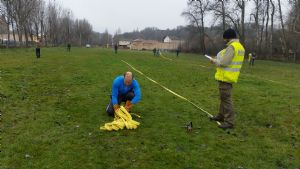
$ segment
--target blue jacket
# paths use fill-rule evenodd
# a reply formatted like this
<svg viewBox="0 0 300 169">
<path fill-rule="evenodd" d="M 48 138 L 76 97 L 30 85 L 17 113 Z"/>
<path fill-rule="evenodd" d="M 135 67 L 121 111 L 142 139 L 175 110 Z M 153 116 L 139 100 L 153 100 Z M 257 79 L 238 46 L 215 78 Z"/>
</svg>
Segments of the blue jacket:
<svg viewBox="0 0 300 169">
<path fill-rule="evenodd" d="M 118 95 L 126 94 L 128 92 L 132 90 L 134 90 L 133 91 L 135 95 L 133 99 L 130 101 L 134 104 L 135 104 L 140 101 L 141 97 L 141 93 L 138 82 L 134 79 L 133 80 L 131 85 L 127 86 L 124 83 L 124 76 L 119 76 L 113 81 L 112 90 L 112 103 L 113 105 L 118 104 Z"/>
</svg>

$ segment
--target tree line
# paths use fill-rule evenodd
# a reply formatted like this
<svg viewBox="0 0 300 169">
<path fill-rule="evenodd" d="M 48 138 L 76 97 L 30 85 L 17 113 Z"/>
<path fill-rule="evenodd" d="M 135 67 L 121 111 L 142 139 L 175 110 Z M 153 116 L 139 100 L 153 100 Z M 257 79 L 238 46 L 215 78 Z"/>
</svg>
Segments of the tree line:
<svg viewBox="0 0 300 169">
<path fill-rule="evenodd" d="M 262 59 L 271 59 L 290 60 L 295 61 L 300 58 L 300 0 L 290 0 L 286 1 L 276 0 L 206 0 L 187 0 L 187 7 L 182 14 L 189 21 L 191 26 L 193 26 L 195 35 L 193 39 L 188 40 L 193 44 L 201 44 L 197 46 L 192 45 L 191 47 L 202 53 L 213 53 L 216 48 L 223 48 L 222 41 L 222 32 L 228 28 L 234 28 L 236 31 L 242 44 L 246 47 L 247 52 L 255 52 L 259 54 Z M 289 11 L 284 16 L 282 2 L 288 3 Z M 208 29 L 205 21 L 208 17 L 213 19 L 213 25 Z M 250 9 L 250 14 L 246 13 L 246 9 Z"/>
<path fill-rule="evenodd" d="M 105 46 L 112 45 L 120 40 L 148 39 L 161 41 L 164 36 L 176 37 L 186 42 L 182 44 L 181 49 L 187 52 L 193 52 L 214 54 L 224 47 L 222 36 L 223 31 L 228 28 L 234 28 L 236 31 L 242 44 L 246 47 L 247 52 L 255 52 L 263 59 L 290 60 L 295 61 L 300 60 L 300 0 L 290 0 L 286 1 L 276 0 L 187 0 L 187 4 L 186 8 L 182 13 L 182 17 L 186 18 L 190 24 L 185 26 L 179 26 L 174 29 L 161 30 L 154 27 L 149 27 L 142 30 L 135 30 L 131 32 L 122 33 L 119 28 L 113 36 L 106 30 L 102 33 L 94 32 L 91 25 L 87 20 L 74 18 L 71 10 L 63 8 L 53 0 L 0 0 L 0 29 L 0 34 L 6 33 L 9 39 L 14 39 L 10 42 L 6 43 L 7 47 L 12 44 L 19 45 L 30 46 L 36 36 L 45 46 L 57 46 L 69 43 L 80 46 L 88 43 Z M 288 11 L 284 13 L 284 9 L 282 2 L 288 3 Z M 206 22 L 210 19 L 210 23 Z M 6 25 L 2 28 L 1 25 Z"/>
<path fill-rule="evenodd" d="M 76 19 L 74 18 L 71 10 L 63 8 L 53 0 L 48 1 L 42 0 L 0 0 L 0 21 L 4 23 L 5 27 L 0 28 L 0 34 L 7 34 L 8 39 L 12 39 L 6 42 L 6 46 L 32 46 L 34 41 L 38 41 L 47 46 L 57 46 L 69 43 L 76 45 L 83 45 L 89 43 L 99 43 L 100 34 L 93 31 L 92 26 L 86 19 Z"/>
</svg>

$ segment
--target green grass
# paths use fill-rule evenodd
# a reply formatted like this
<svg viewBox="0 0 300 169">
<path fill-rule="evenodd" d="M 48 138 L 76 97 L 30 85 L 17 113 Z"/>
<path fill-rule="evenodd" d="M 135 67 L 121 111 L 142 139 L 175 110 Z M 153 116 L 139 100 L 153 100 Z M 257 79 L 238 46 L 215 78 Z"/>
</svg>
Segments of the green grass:
<svg viewBox="0 0 300 169">
<path fill-rule="evenodd" d="M 0 87 L 1 139 L 0 168 L 21 169 L 25 168 L 82 169 L 118 168 L 157 169 L 188 169 L 192 168 L 215 169 L 234 169 L 241 167 L 248 169 L 295 169 L 300 167 L 300 117 L 300 65 L 266 61 L 257 61 L 254 67 L 249 67 L 246 62 L 242 69 L 239 82 L 234 86 L 233 97 L 236 114 L 236 128 L 229 133 L 217 128 L 217 124 L 209 121 L 206 114 L 197 109 L 189 103 L 178 98 L 139 74 L 134 73 L 141 87 L 142 93 L 142 101 L 134 107 L 133 112 L 143 115 L 141 119 L 135 119 L 142 124 L 135 130 L 124 130 L 116 132 L 107 132 L 99 130 L 100 125 L 113 120 L 106 115 L 105 109 L 109 100 L 109 96 L 113 79 L 131 68 L 120 60 L 128 62 L 148 76 L 165 86 L 187 98 L 212 114 L 216 114 L 218 110 L 219 99 L 217 84 L 214 78 L 214 67 L 203 57 L 193 54 L 180 54 L 179 58 L 172 53 L 164 53 L 164 56 L 173 60 L 154 57 L 151 52 L 144 52 L 120 50 L 118 54 L 109 49 L 92 48 L 88 49 L 72 48 L 71 54 L 61 48 L 42 48 L 41 60 L 35 58 L 33 49 L 0 49 Z M 199 128 L 188 134 L 182 126 L 192 121 L 194 126 Z M 271 124 L 271 128 L 265 127 Z"/>
</svg>

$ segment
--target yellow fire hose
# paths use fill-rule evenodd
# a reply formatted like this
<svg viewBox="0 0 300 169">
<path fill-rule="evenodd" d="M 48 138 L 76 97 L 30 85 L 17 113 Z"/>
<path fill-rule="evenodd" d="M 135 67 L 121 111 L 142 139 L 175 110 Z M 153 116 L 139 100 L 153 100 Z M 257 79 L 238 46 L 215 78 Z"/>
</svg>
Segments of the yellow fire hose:
<svg viewBox="0 0 300 169">
<path fill-rule="evenodd" d="M 109 123 L 104 124 L 106 125 L 100 127 L 100 130 L 112 131 L 116 131 L 121 130 L 125 128 L 130 129 L 136 129 L 140 123 L 132 119 L 132 117 L 128 112 L 122 105 L 115 113 L 115 116 L 114 121 L 113 121 Z"/>
</svg>

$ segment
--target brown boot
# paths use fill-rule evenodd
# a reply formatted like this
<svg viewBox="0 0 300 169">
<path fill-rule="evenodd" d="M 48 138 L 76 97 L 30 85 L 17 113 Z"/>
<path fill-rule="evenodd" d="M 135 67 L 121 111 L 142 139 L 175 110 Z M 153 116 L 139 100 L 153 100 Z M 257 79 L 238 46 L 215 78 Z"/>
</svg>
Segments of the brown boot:
<svg viewBox="0 0 300 169">
<path fill-rule="evenodd" d="M 227 122 L 223 123 L 217 127 L 224 129 L 224 130 L 229 129 L 235 128 L 234 127 L 234 125 L 229 123 L 225 123 Z"/>
</svg>

